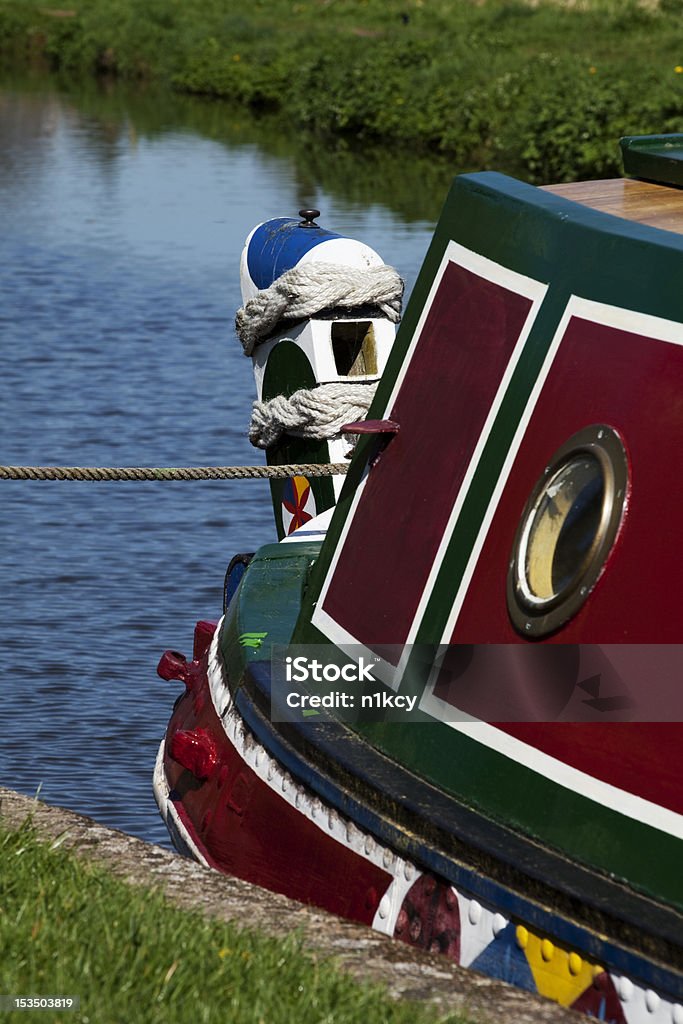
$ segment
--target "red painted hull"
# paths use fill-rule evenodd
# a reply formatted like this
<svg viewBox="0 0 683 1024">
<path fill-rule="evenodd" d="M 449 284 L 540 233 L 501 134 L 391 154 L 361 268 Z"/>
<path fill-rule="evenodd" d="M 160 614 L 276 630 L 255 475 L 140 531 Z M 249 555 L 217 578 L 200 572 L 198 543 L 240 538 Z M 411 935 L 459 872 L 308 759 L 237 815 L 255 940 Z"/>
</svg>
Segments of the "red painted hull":
<svg viewBox="0 0 683 1024">
<path fill-rule="evenodd" d="M 219 719 L 209 700 L 200 712 L 187 714 L 180 706 L 172 717 L 169 735 L 177 728 L 200 729 L 215 739 L 218 753 L 215 773 L 198 789 L 191 773 L 167 754 L 165 768 L 174 806 L 207 862 L 212 866 L 305 903 L 320 905 L 320 893 L 325 892 L 325 908 L 339 915 L 370 925 L 378 908 L 380 899 L 391 882 L 391 876 L 331 839 L 261 782 L 225 736 Z"/>
<path fill-rule="evenodd" d="M 524 924 L 511 921 L 455 889 L 448 882 L 420 869 L 358 830 L 353 823 L 319 801 L 279 768 L 246 732 L 233 707 L 221 716 L 217 713 L 208 676 L 207 646 L 212 635 L 207 623 L 199 623 L 194 661 L 183 670 L 187 693 L 177 702 L 159 758 L 165 781 L 166 817 L 172 813 L 191 852 L 211 867 L 383 931 L 415 947 L 444 954 L 457 963 L 465 963 L 526 988 L 543 992 L 590 1016 L 625 1024 L 631 1019 L 622 1011 L 623 992 L 635 992 L 640 1003 L 659 998 L 546 937 L 531 934 Z M 667 1013 L 675 1022 L 677 1009 L 668 1003 Z"/>
<path fill-rule="evenodd" d="M 199 623 L 200 642 L 187 673 L 187 690 L 175 707 L 163 746 L 163 768 L 170 802 L 194 853 L 210 866 L 289 897 L 370 926 L 389 915 L 384 909 L 398 867 L 404 882 L 405 895 L 397 914 L 393 913 L 392 934 L 411 945 L 444 953 L 458 962 L 460 951 L 459 901 L 450 886 L 431 875 L 421 873 L 360 832 L 330 808 L 312 802 L 305 789 L 285 775 L 269 786 L 229 738 L 214 706 L 208 682 L 206 645 L 211 637 L 206 623 Z M 212 752 L 208 760 L 195 757 L 197 748 Z M 318 821 L 309 819 L 301 810 L 303 803 Z M 193 745 L 177 742 L 188 735 L 196 741 Z M 364 855 L 351 848 L 363 845 Z"/>
</svg>

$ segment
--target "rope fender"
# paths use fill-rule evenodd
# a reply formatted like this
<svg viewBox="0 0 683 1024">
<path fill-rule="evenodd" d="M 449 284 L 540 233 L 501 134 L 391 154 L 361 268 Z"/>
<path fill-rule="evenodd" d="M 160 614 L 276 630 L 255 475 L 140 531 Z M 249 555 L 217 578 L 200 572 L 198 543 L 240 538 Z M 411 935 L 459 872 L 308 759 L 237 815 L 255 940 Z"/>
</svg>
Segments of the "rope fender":
<svg viewBox="0 0 683 1024">
<path fill-rule="evenodd" d="M 235 328 L 246 355 L 250 356 L 256 347 L 281 319 L 307 319 L 322 311 L 340 308 L 348 310 L 365 306 L 376 306 L 392 323 L 400 321 L 404 284 L 395 268 L 385 265 L 363 269 L 321 262 L 299 265 L 285 272 L 267 288 L 260 291 L 236 313 Z"/>
<path fill-rule="evenodd" d="M 284 432 L 307 438 L 329 439 L 339 435 L 342 426 L 365 418 L 377 388 L 377 380 L 354 384 L 344 382 L 327 383 L 311 389 L 300 389 L 289 397 L 279 395 L 268 401 L 254 401 L 249 433 L 249 439 L 254 446 L 266 449 L 275 443 Z"/>
</svg>

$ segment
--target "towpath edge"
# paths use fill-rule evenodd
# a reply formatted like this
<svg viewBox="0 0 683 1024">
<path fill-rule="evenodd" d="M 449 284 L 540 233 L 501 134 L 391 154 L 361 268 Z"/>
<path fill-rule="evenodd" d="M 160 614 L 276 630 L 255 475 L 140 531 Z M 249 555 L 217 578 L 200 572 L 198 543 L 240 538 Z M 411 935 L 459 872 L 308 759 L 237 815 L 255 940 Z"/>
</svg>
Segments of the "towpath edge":
<svg viewBox="0 0 683 1024">
<path fill-rule="evenodd" d="M 240 880 L 219 873 L 162 848 L 100 824 L 87 816 L 28 797 L 0 786 L 0 824 L 17 829 L 29 816 L 39 836 L 49 841 L 63 836 L 63 845 L 78 855 L 101 865 L 130 884 L 160 890 L 171 904 L 249 927 L 279 938 L 298 930 L 307 953 L 319 959 L 332 959 L 356 980 L 383 985 L 391 998 L 418 1001 L 433 1006 L 437 1013 L 464 1011 L 477 1022 L 513 1021 L 517 1024 L 572 1024 L 577 1018 L 574 1013 L 539 997 L 458 966 L 441 957 L 418 951 L 360 925 L 341 919 Z"/>
</svg>

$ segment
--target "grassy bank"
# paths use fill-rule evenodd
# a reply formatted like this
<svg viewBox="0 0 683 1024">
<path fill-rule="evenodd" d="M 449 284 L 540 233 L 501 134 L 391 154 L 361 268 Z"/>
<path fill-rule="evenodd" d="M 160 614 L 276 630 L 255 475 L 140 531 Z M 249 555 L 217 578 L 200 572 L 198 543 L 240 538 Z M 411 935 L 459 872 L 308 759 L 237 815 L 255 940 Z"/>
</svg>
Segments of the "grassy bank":
<svg viewBox="0 0 683 1024">
<path fill-rule="evenodd" d="M 424 1024 L 437 1018 L 415 1005 L 391 1003 L 379 990 L 354 983 L 328 963 L 318 962 L 303 953 L 295 936 L 283 943 L 170 907 L 159 895 L 128 886 L 95 866 L 78 860 L 58 845 L 40 843 L 29 826 L 16 831 L 0 828 L 0 995 L 79 996 L 81 1008 L 76 1012 L 21 1011 L 16 1020 L 50 1022 L 154 1024 L 194 1021 L 239 1024 L 289 1024 L 294 1021 L 346 1024 Z M 456 1016 L 447 1018 L 453 1024 L 463 1020 Z"/>
<path fill-rule="evenodd" d="M 179 90 L 235 100 L 254 109 L 280 110 L 293 123 L 318 133 L 406 143 L 423 150 L 447 154 L 458 167 L 499 167 L 538 182 L 617 173 L 616 139 L 622 134 L 683 130 L 683 0 L 583 0 L 569 5 L 519 0 L 255 0 L 246 8 L 240 0 L 79 0 L 54 10 L 45 6 L 45 0 L 0 0 L 0 46 L 6 54 L 46 58 L 52 67 L 80 73 L 163 79 Z"/>
</svg>

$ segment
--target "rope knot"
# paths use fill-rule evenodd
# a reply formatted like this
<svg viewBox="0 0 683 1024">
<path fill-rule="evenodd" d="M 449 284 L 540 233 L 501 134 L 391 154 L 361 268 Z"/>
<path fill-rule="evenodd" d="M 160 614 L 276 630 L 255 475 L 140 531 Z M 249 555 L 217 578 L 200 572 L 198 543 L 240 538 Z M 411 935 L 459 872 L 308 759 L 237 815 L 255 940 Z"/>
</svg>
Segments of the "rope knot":
<svg viewBox="0 0 683 1024">
<path fill-rule="evenodd" d="M 292 268 L 284 273 L 267 288 L 260 291 L 236 313 L 235 327 L 246 356 L 251 355 L 258 344 L 271 333 L 274 326 L 281 320 L 307 319 L 324 310 L 339 309 L 352 310 L 362 307 L 375 307 L 394 324 L 400 320 L 404 283 L 394 268 L 385 265 L 363 269 L 328 263 L 308 263 Z"/>
<path fill-rule="evenodd" d="M 300 389 L 289 397 L 279 395 L 268 401 L 258 401 L 254 403 L 248 438 L 258 448 L 269 448 L 285 433 L 293 433 L 297 436 L 316 439 L 329 439 L 338 436 L 344 424 L 365 418 L 372 402 L 377 386 L 377 381 L 352 384 L 345 381 L 322 384 L 312 389 Z"/>
</svg>

